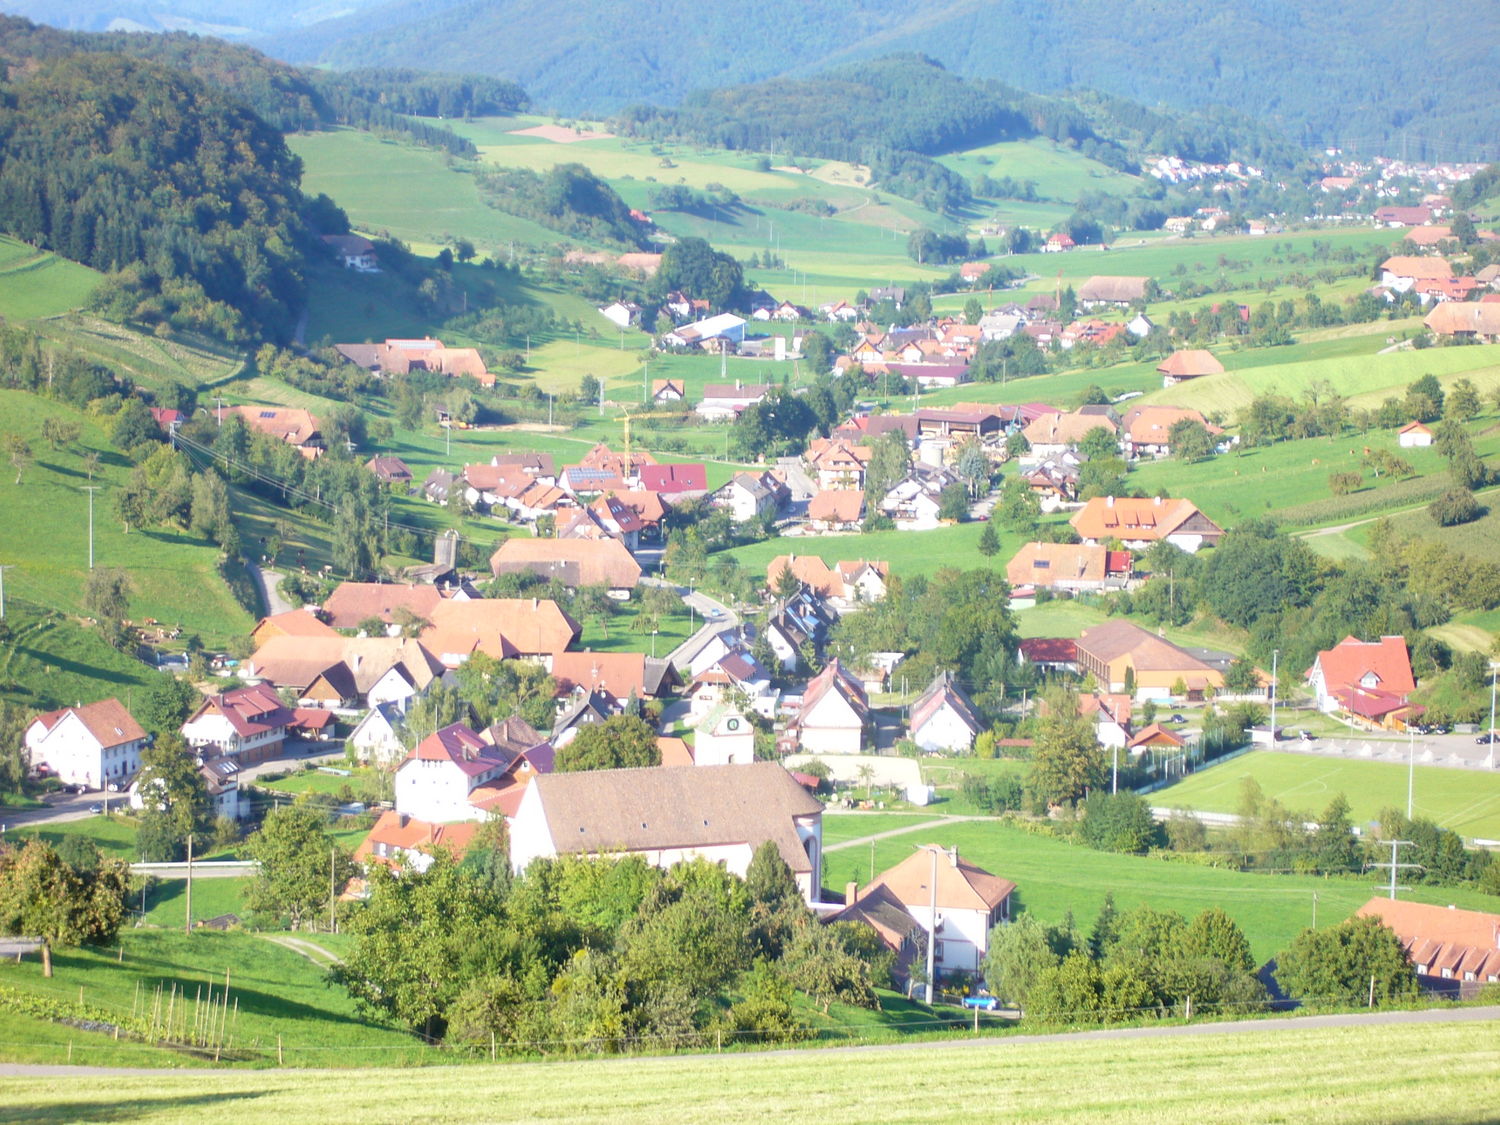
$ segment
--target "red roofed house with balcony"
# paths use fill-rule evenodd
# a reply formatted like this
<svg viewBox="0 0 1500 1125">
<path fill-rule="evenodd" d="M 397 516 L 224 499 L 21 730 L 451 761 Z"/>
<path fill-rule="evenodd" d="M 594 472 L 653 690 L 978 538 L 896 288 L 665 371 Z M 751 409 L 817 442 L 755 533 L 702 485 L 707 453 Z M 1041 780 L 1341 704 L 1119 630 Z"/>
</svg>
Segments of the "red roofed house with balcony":
<svg viewBox="0 0 1500 1125">
<path fill-rule="evenodd" d="M 278 755 L 290 729 L 299 721 L 299 714 L 284 704 L 273 685 L 261 683 L 209 696 L 183 725 L 181 734 L 189 747 L 211 756 L 235 757 L 244 765 L 254 764 Z M 324 722 L 329 718 L 329 711 L 320 711 Z"/>
<path fill-rule="evenodd" d="M 398 869 L 405 861 L 418 873 L 423 873 L 431 866 L 436 850 L 448 850 L 456 859 L 462 857 L 479 828 L 478 823 L 433 824 L 393 810 L 386 810 L 352 855 L 355 862 L 364 864 L 379 863 Z"/>
<path fill-rule="evenodd" d="M 44 766 L 65 784 L 102 788 L 111 782 L 128 778 L 139 770 L 141 753 L 148 740 L 148 735 L 118 699 L 111 698 L 87 705 L 62 709 L 38 715 L 26 729 L 24 740 L 33 770 Z"/>
<path fill-rule="evenodd" d="M 1409 695 L 1416 687 L 1404 636 L 1384 636 L 1375 642 L 1363 642 L 1349 635 L 1332 649 L 1319 652 L 1307 674 L 1307 680 L 1321 710 L 1327 713 L 1341 713 L 1357 722 L 1390 729 L 1404 729 L 1407 719 L 1422 709 L 1409 704 Z"/>
</svg>

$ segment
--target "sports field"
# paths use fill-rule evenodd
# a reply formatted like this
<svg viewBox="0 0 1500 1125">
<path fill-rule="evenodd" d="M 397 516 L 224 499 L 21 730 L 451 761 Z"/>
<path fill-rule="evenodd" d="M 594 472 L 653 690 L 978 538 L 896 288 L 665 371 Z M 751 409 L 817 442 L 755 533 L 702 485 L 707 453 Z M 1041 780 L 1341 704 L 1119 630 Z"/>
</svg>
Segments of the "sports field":
<svg viewBox="0 0 1500 1125">
<path fill-rule="evenodd" d="M 1266 795 L 1313 820 L 1339 791 L 1349 800 L 1355 823 L 1363 826 L 1376 819 L 1383 808 L 1406 808 L 1408 772 L 1407 765 L 1266 750 L 1258 750 L 1228 762 L 1203 769 L 1179 783 L 1150 797 L 1154 805 L 1224 813 L 1235 813 L 1243 778 L 1254 777 Z M 1500 773 L 1419 765 L 1415 769 L 1413 812 L 1467 837 L 1500 838 Z M 1358 736 L 1340 740 L 1358 749 L 1361 744 Z"/>
</svg>

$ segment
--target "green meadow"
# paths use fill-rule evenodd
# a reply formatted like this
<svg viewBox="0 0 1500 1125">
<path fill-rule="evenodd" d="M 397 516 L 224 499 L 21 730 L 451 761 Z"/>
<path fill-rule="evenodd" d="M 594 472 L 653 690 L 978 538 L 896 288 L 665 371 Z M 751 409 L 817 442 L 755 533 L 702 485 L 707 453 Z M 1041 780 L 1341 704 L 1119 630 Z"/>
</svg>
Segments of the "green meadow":
<svg viewBox="0 0 1500 1125">
<path fill-rule="evenodd" d="M 30 710 L 48 710 L 116 695 L 124 702 L 160 674 L 108 645 L 98 632 L 68 615 L 17 597 L 8 585 L 4 617 L 10 633 L 0 650 L 0 698 Z M 10 583 L 14 571 L 6 576 Z"/>
<path fill-rule="evenodd" d="M 1254 778 L 1266 795 L 1295 811 L 1307 813 L 1307 820 L 1316 819 L 1335 794 L 1343 793 L 1350 803 L 1355 824 L 1368 825 L 1386 808 L 1406 808 L 1408 769 L 1406 763 L 1364 761 L 1355 756 L 1364 741 L 1358 732 L 1346 731 L 1334 738 L 1352 751 L 1348 758 L 1259 750 L 1221 764 L 1207 767 L 1150 797 L 1154 805 L 1230 814 L 1236 811 L 1244 778 Z M 1473 770 L 1453 769 L 1418 764 L 1414 770 L 1414 813 L 1470 838 L 1500 839 L 1500 775 Z M 1400 744 L 1377 744 L 1377 749 L 1394 750 L 1404 758 L 1406 747 Z"/>
<path fill-rule="evenodd" d="M 1349 916 L 1373 895 L 1373 880 L 1363 877 L 1340 878 L 1244 872 L 1206 866 L 1168 856 L 1130 856 L 1095 851 L 1077 842 L 1033 832 L 1002 819 L 937 823 L 930 829 L 875 841 L 875 871 L 892 868 L 924 843 L 957 848 L 962 857 L 1019 885 L 1013 902 L 1048 923 L 1060 923 L 1068 913 L 1085 934 L 1094 922 L 1106 893 L 1112 893 L 1118 910 L 1142 904 L 1191 916 L 1213 906 L 1225 908 L 1245 933 L 1258 963 L 1272 958 L 1312 922 L 1315 894 L 1318 925 L 1331 925 Z M 823 882 L 827 888 L 841 889 L 850 881 L 867 881 L 871 856 L 867 845 L 832 852 L 825 856 Z M 1418 886 L 1404 897 L 1420 901 L 1492 911 L 1495 898 L 1467 888 Z"/>
<path fill-rule="evenodd" d="M 1123 1040 L 1088 1036 L 1032 1041 L 984 1038 L 938 1050 L 924 1044 L 836 1052 L 802 1051 L 475 1066 L 458 1075 L 439 1069 L 124 1074 L 99 1082 L 66 1084 L 47 1074 L 9 1078 L 0 1094 L 0 1115 L 35 1123 L 125 1119 L 149 1125 L 197 1121 L 212 1113 L 251 1125 L 299 1120 L 417 1120 L 442 1124 L 496 1118 L 632 1125 L 670 1120 L 686 1125 L 824 1118 L 846 1121 L 959 1122 L 982 1115 L 1029 1122 L 1105 1121 L 1141 1125 L 1196 1125 L 1252 1119 L 1346 1125 L 1420 1120 L 1442 1125 L 1482 1121 L 1500 1093 L 1492 1046 L 1500 1021 L 1478 1021 L 1342 1027 L 1274 1026 L 1245 1031 Z M 128 1059 L 91 1043 L 85 1061 Z M 57 1059 L 61 1044 L 34 1053 Z"/>
<path fill-rule="evenodd" d="M 0 235 L 0 308 L 9 319 L 28 320 L 59 315 L 83 307 L 101 278 L 100 274 L 86 266 L 59 257 L 48 251 L 40 251 L 11 237 Z"/>
</svg>

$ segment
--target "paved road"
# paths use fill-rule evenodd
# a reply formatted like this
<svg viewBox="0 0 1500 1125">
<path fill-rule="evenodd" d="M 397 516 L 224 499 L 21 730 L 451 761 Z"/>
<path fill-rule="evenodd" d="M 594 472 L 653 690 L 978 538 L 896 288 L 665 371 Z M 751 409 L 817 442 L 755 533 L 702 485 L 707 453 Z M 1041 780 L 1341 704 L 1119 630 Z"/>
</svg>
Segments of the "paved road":
<svg viewBox="0 0 1500 1125">
<path fill-rule="evenodd" d="M 79 795 L 67 794 L 52 794 L 44 798 L 47 807 L 36 809 L 0 809 L 0 830 L 43 823 L 57 823 L 80 820 L 96 815 L 89 811 L 92 804 L 103 804 L 106 796 L 110 799 L 111 808 L 128 800 L 125 794 L 105 794 L 98 791 Z"/>
<path fill-rule="evenodd" d="M 1309 742 L 1284 737 L 1275 747 L 1278 751 L 1346 759 L 1407 763 L 1414 747 L 1408 737 L 1351 730 L 1347 733 L 1315 739 Z M 1475 734 L 1417 736 L 1414 743 L 1416 765 L 1456 769 L 1491 770 L 1500 769 L 1500 745 L 1477 744 Z M 1294 718 L 1288 722 L 1287 727 L 1295 726 Z"/>
<path fill-rule="evenodd" d="M 863 837 L 830 845 L 823 848 L 824 854 L 866 845 L 876 841 L 958 823 L 981 820 L 993 820 L 993 817 L 971 816 L 947 816 L 920 822 L 916 824 L 889 830 Z M 880 815 L 878 814 L 847 814 L 852 816 L 861 815 Z"/>
<path fill-rule="evenodd" d="M 926 1049 L 1001 1051 L 1014 1044 L 1066 1042 L 1088 1039 L 1132 1039 L 1387 1026 L 1450 1023 L 1479 1023 L 1500 1021 L 1500 1006 L 1458 1007 L 1449 1004 L 1429 1009 L 1275 1018 L 1163 1026 L 1152 1026 L 998 1037 L 958 1037 L 920 1041 L 817 1048 L 819 1054 L 906 1051 Z M 161 1068 L 118 1068 L 6 1063 L 0 1065 L 0 1078 L 132 1075 L 162 1076 Z M 723 1066 L 723 1056 L 706 1054 L 677 1056 L 673 1061 L 683 1066 L 702 1065 Z M 763 1055 L 807 1057 L 807 1048 L 741 1052 L 734 1057 Z M 595 1065 L 637 1065 L 638 1056 L 611 1060 L 598 1060 Z M 308 1068 L 294 1068 L 300 1073 L 312 1073 Z M 347 1075 L 349 1071 L 333 1071 L 329 1073 Z"/>
<path fill-rule="evenodd" d="M 201 879 L 238 878 L 254 875 L 260 866 L 255 861 L 205 860 L 192 863 L 192 876 L 194 883 Z M 160 879 L 186 879 L 188 865 L 184 862 L 167 863 L 134 863 L 129 866 L 133 874 L 154 876 Z"/>
<path fill-rule="evenodd" d="M 258 585 L 261 592 L 263 606 L 268 617 L 291 611 L 295 607 L 281 595 L 277 587 L 284 576 L 282 572 L 273 569 L 260 567 L 257 563 L 246 560 L 247 569 Z"/>
</svg>

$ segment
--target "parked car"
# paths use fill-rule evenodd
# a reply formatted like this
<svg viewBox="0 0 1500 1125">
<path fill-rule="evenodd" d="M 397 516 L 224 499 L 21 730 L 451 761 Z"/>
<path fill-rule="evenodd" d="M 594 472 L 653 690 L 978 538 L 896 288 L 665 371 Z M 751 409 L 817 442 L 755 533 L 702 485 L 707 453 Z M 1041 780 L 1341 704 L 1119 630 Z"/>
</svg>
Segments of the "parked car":
<svg viewBox="0 0 1500 1125">
<path fill-rule="evenodd" d="M 1303 728 L 1300 732 L 1300 739 L 1304 742 L 1310 742 L 1314 741 L 1316 737 L 1312 731 Z"/>
<path fill-rule="evenodd" d="M 998 999 L 992 995 L 981 995 L 977 996 L 965 996 L 962 1000 L 962 1005 L 967 1008 L 988 1011 L 992 1011 L 998 1008 Z"/>
<path fill-rule="evenodd" d="M 1500 735 L 1493 731 L 1481 735 L 1476 738 L 1476 743 L 1482 745 L 1489 745 L 1500 741 Z"/>
<path fill-rule="evenodd" d="M 1187 721 L 1183 715 L 1179 713 L 1175 713 L 1170 716 L 1170 722 L 1181 724 Z"/>
<path fill-rule="evenodd" d="M 102 804 L 98 803 L 94 803 L 89 806 L 89 813 L 100 814 L 104 811 Z"/>
</svg>

